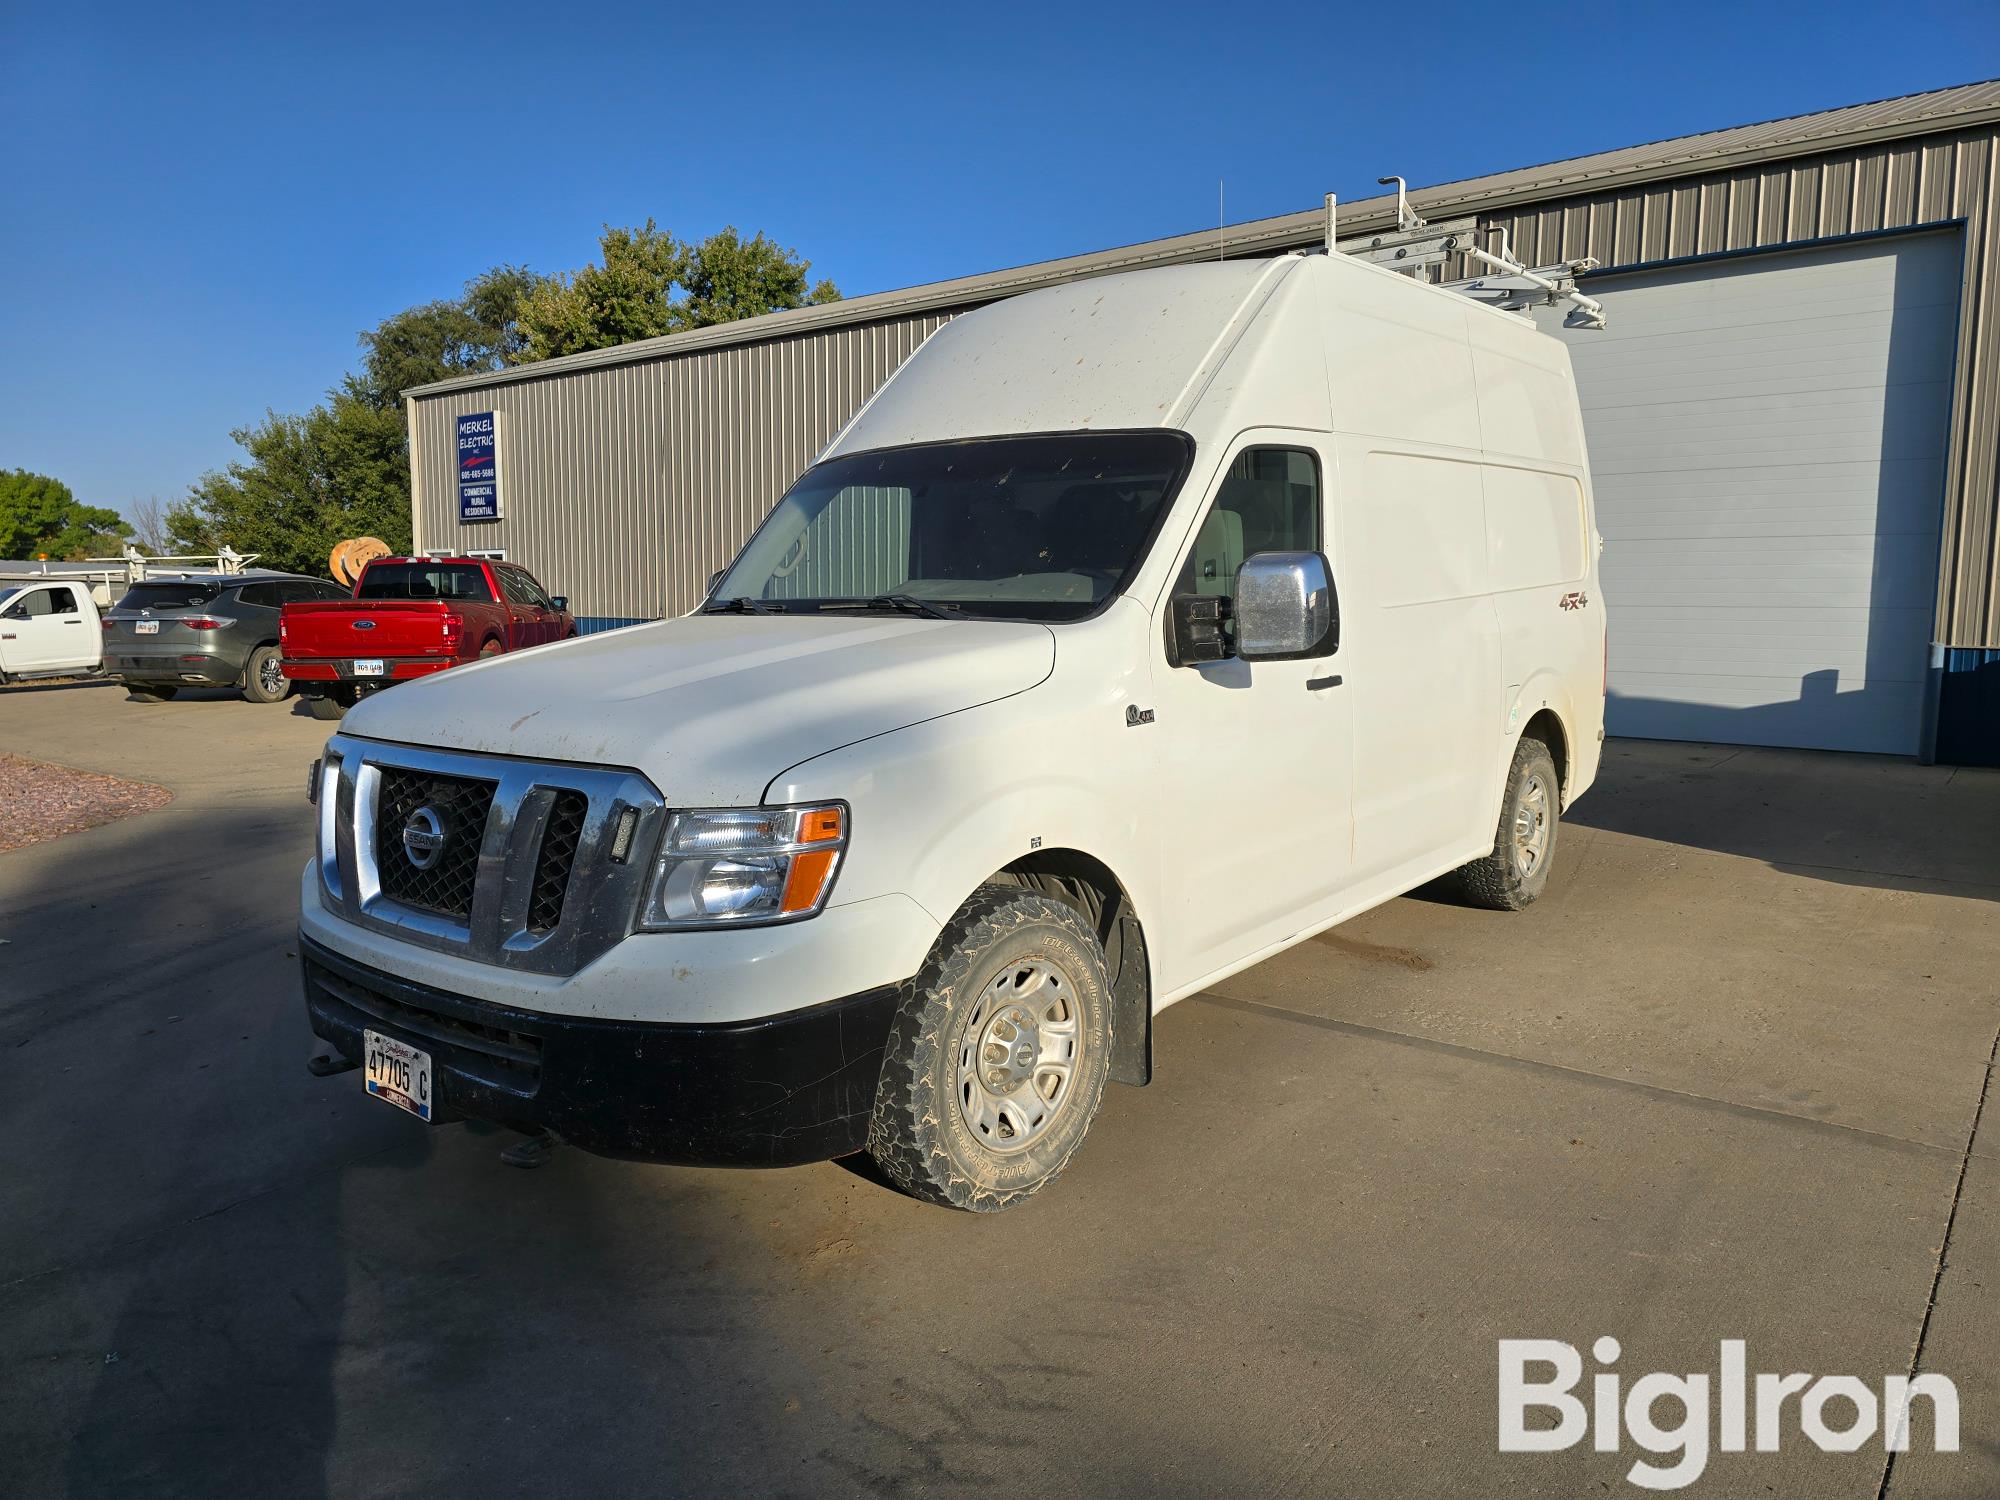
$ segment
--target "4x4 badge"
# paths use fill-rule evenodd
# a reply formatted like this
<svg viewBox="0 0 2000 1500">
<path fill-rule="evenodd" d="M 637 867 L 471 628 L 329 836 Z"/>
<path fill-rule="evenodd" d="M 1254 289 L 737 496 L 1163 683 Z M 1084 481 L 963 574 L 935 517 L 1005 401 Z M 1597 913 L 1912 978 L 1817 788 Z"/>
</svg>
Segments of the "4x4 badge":
<svg viewBox="0 0 2000 1500">
<path fill-rule="evenodd" d="M 1563 595 L 1559 601 L 1559 608 L 1566 610 L 1577 610 L 1587 607 L 1589 602 L 1587 593 L 1580 591 L 1572 591 Z"/>
</svg>

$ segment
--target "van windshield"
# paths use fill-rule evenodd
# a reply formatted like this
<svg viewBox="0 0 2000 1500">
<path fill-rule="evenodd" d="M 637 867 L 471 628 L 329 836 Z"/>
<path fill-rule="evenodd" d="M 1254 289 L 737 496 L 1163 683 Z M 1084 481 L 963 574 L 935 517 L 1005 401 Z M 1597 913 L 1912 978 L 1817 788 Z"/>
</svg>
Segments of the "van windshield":
<svg viewBox="0 0 2000 1500">
<path fill-rule="evenodd" d="M 1083 618 L 1124 585 L 1135 571 L 1191 460 L 1192 441 L 1178 432 L 1148 431 L 993 438 L 881 450 L 838 458 L 816 466 L 799 479 L 710 594 L 709 609 L 809 611 L 845 608 L 881 608 L 950 616 L 1058 620 Z"/>
</svg>

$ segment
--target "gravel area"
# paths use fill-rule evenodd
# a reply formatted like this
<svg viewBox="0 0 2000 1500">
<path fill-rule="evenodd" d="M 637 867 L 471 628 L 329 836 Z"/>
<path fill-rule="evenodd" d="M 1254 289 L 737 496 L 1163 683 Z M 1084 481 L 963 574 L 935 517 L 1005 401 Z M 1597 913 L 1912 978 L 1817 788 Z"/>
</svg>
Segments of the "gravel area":
<svg viewBox="0 0 2000 1500">
<path fill-rule="evenodd" d="M 0 851 L 11 850 L 162 807 L 173 795 L 162 787 L 0 753 Z"/>
</svg>

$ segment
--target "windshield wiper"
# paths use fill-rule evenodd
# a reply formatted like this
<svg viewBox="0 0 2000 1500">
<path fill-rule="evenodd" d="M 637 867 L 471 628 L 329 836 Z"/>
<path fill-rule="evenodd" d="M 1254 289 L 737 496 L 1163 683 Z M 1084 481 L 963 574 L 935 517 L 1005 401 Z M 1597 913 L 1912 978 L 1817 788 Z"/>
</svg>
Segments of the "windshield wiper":
<svg viewBox="0 0 2000 1500">
<path fill-rule="evenodd" d="M 820 610 L 839 609 L 880 611 L 887 609 L 939 619 L 955 618 L 962 613 L 962 607 L 948 602 L 922 598 L 906 593 L 890 593 L 863 599 L 836 599 L 817 601 Z"/>
<path fill-rule="evenodd" d="M 780 612 L 778 607 L 764 600 L 741 596 L 714 601 L 704 607 L 703 613 L 715 613 L 730 612 L 752 614 L 771 614 Z"/>
</svg>

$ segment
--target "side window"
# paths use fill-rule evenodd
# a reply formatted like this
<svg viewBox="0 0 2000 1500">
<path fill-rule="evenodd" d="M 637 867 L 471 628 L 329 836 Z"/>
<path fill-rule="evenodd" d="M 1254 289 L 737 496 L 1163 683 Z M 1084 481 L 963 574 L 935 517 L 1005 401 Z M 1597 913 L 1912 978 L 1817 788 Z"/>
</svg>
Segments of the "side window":
<svg viewBox="0 0 2000 1500">
<path fill-rule="evenodd" d="M 56 603 L 58 593 L 67 602 L 69 591 L 43 588 L 30 591 L 21 597 L 19 604 L 30 618 L 38 618 L 68 611 L 58 610 Z"/>
<path fill-rule="evenodd" d="M 523 572 L 520 576 L 532 602 L 544 609 L 554 611 L 553 600 L 532 575 Z"/>
<path fill-rule="evenodd" d="M 275 607 L 279 602 L 278 585 L 265 583 L 244 585 L 238 592 L 238 597 L 244 605 L 254 607 Z"/>
<path fill-rule="evenodd" d="M 533 607 L 534 601 L 522 576 L 512 567 L 496 567 L 494 571 L 498 577 L 508 602 L 521 607 Z"/>
<path fill-rule="evenodd" d="M 1248 556 L 1267 551 L 1307 551 L 1320 549 L 1320 477 L 1317 456 L 1308 450 L 1273 447 L 1244 449 L 1231 464 L 1199 530 L 1173 592 L 1232 598 L 1237 570 Z"/>
<path fill-rule="evenodd" d="M 72 590 L 67 588 L 53 588 L 47 591 L 50 613 L 61 615 L 79 613 L 79 608 Z"/>
<path fill-rule="evenodd" d="M 322 600 L 327 601 L 338 601 L 350 599 L 352 595 L 351 590 L 331 583 L 315 583 L 307 586 L 301 597 L 302 601 Z"/>
</svg>

